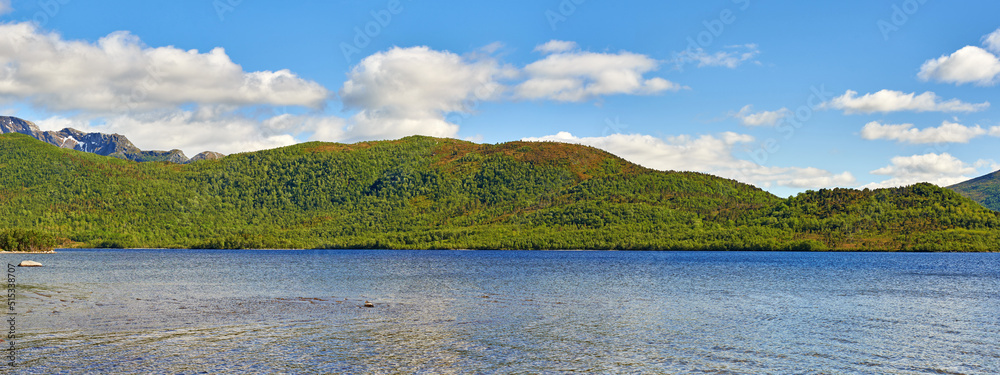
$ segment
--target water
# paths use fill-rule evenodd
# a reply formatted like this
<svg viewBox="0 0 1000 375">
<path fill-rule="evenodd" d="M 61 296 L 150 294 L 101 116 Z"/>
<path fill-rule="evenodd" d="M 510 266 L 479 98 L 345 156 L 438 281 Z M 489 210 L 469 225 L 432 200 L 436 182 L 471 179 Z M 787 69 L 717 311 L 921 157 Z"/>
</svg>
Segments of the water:
<svg viewBox="0 0 1000 375">
<path fill-rule="evenodd" d="M 1000 374 L 1000 254 L 770 253 L 681 252 L 323 251 L 64 250 L 52 255 L 3 254 L 0 261 L 39 260 L 45 268 L 18 268 L 17 373 L 529 373 L 795 373 Z"/>
</svg>

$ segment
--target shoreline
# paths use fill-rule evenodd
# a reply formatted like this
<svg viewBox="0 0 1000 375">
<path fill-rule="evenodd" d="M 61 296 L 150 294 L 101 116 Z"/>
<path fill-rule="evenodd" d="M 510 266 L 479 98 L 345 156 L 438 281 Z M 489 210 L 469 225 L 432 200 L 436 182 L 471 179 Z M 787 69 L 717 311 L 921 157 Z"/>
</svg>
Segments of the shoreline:
<svg viewBox="0 0 1000 375">
<path fill-rule="evenodd" d="M 17 251 L 0 251 L 0 254 L 56 254 L 57 252 L 53 250 L 49 250 L 51 251 L 37 252 Z"/>
<path fill-rule="evenodd" d="M 740 253 L 744 252 L 783 253 L 897 253 L 930 254 L 967 253 L 995 254 L 1000 253 L 1000 250 L 988 251 L 975 251 L 947 250 L 929 251 L 872 249 L 868 250 L 858 249 L 793 250 L 784 249 L 778 250 L 755 250 L 701 249 L 657 249 L 653 250 L 633 249 L 470 249 L 464 248 L 460 249 L 438 248 L 431 249 L 367 248 L 325 248 L 321 249 L 311 248 L 274 248 L 230 249 L 184 248 L 148 248 L 144 247 L 134 248 L 97 248 L 76 247 L 72 248 L 60 248 L 60 250 L 144 250 L 188 251 L 193 250 L 216 251 L 332 251 L 355 250 L 394 251 L 461 251 L 465 252 L 486 251 L 520 251 L 543 252 L 724 252 Z M 54 250 L 49 252 L 18 252 L 22 254 L 53 254 L 58 253 Z M 16 253 L 14 252 L 0 252 L 1 253 Z"/>
</svg>

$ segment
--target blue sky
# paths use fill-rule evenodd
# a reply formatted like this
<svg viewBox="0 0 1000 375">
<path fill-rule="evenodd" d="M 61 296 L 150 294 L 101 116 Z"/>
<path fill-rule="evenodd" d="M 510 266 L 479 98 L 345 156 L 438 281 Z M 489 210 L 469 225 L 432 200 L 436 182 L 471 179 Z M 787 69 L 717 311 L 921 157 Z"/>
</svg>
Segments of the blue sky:
<svg viewBox="0 0 1000 375">
<path fill-rule="evenodd" d="M 421 134 L 492 143 L 520 140 L 555 140 L 596 146 L 653 169 L 702 171 L 751 183 L 782 196 L 818 188 L 899 186 L 924 181 L 947 185 L 997 170 L 1000 158 L 992 152 L 1000 142 L 997 87 L 1000 77 L 1000 2 L 922 0 L 821 2 L 738 0 L 706 1 L 645 1 L 549 0 L 492 2 L 478 1 L 332 1 L 188 0 L 160 1 L 0 0 L 0 62 L 6 68 L 0 82 L 4 113 L 34 121 L 44 129 L 74 128 L 124 134 L 142 149 L 181 149 L 189 155 L 208 150 L 230 153 L 276 147 L 311 140 L 347 142 Z"/>
</svg>

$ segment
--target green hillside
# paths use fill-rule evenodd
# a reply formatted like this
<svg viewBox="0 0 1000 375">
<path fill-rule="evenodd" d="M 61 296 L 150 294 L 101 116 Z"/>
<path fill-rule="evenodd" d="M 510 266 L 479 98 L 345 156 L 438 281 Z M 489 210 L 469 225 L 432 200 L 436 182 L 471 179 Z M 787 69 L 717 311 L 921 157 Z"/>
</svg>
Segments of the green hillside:
<svg viewBox="0 0 1000 375">
<path fill-rule="evenodd" d="M 763 223 L 791 229 L 800 235 L 811 235 L 823 242 L 844 250 L 882 249 L 887 250 L 898 249 L 940 251 L 1000 251 L 1000 213 L 989 210 L 954 192 L 925 182 L 907 187 L 871 190 L 837 189 L 805 192 L 774 206 L 768 214 Z"/>
<path fill-rule="evenodd" d="M 783 250 L 945 250 L 994 251 L 1000 226 L 998 215 L 950 191 L 929 185 L 876 191 L 825 190 L 783 200 L 750 185 L 699 173 L 651 171 L 594 148 L 569 144 L 512 142 L 498 145 L 483 145 L 449 139 L 410 137 L 399 140 L 351 144 L 309 143 L 182 165 L 155 162 L 139 163 L 58 148 L 19 134 L 0 135 L 0 228 L 18 228 L 49 233 L 73 246 L 124 247 L 285 248 L 654 249 Z"/>
<path fill-rule="evenodd" d="M 953 190 L 964 196 L 980 203 L 986 207 L 996 211 L 1000 211 L 1000 170 L 992 173 L 948 187 Z"/>
</svg>

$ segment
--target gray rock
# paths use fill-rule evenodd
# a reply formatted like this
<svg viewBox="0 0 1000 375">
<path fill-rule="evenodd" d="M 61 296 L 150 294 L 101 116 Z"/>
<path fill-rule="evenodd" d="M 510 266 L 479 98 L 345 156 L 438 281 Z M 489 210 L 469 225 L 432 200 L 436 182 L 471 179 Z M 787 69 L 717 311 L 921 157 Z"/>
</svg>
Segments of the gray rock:
<svg viewBox="0 0 1000 375">
<path fill-rule="evenodd" d="M 226 155 L 216 152 L 206 151 L 201 153 L 200 153 L 191 158 L 189 162 L 192 163 L 197 161 L 206 160 L 215 160 L 223 158 Z"/>
<path fill-rule="evenodd" d="M 0 116 L 0 133 L 19 133 L 28 135 L 39 139 L 41 132 L 35 123 L 18 118 L 7 116 Z"/>
<path fill-rule="evenodd" d="M 184 164 L 194 161 L 219 159 L 225 155 L 207 150 L 190 159 L 179 150 L 163 151 L 144 151 L 135 146 L 128 138 L 121 134 L 87 133 L 71 128 L 66 128 L 59 131 L 41 131 L 36 124 L 16 117 L 0 116 L 0 134 L 9 133 L 21 133 L 58 147 L 140 162 L 163 161 L 179 164 Z"/>
<path fill-rule="evenodd" d="M 40 267 L 44 266 L 41 263 L 29 260 L 25 260 L 21 262 L 20 262 L 18 266 L 21 267 Z"/>
</svg>

